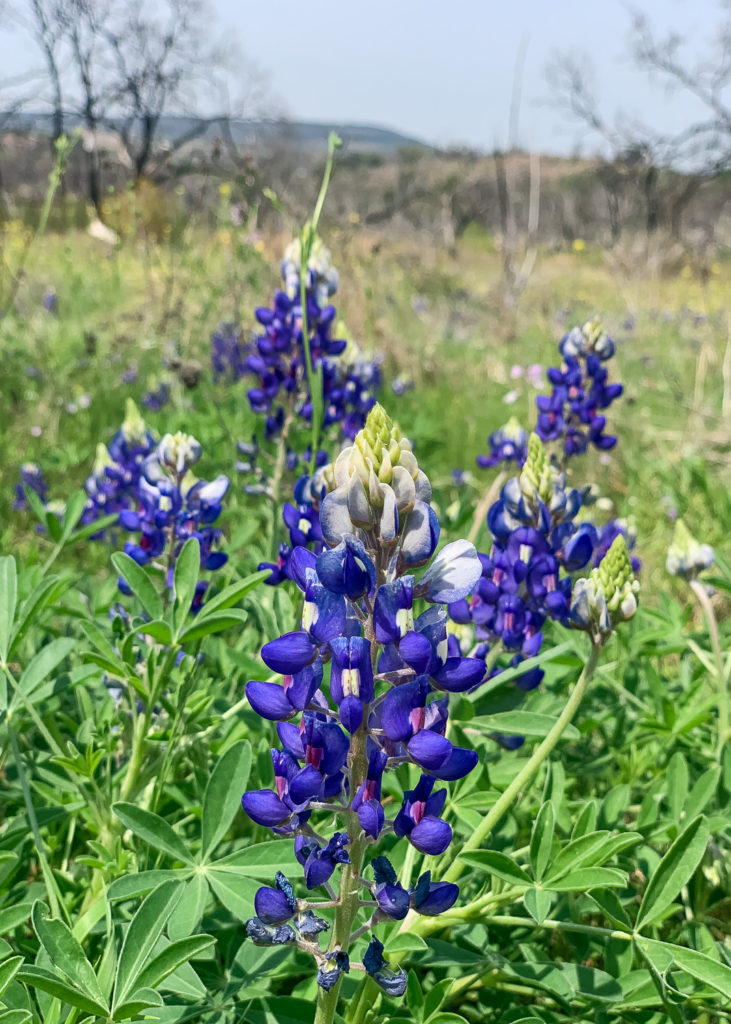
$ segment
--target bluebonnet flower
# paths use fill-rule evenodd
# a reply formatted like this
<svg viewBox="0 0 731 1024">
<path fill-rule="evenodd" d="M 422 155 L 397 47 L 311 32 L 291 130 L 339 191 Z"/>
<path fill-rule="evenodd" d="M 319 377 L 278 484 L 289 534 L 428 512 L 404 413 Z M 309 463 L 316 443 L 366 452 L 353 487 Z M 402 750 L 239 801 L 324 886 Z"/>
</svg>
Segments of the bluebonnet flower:
<svg viewBox="0 0 731 1024">
<path fill-rule="evenodd" d="M 108 446 L 98 444 L 92 472 L 85 482 L 87 501 L 81 519 L 82 524 L 92 523 L 103 516 L 120 512 L 134 506 L 138 499 L 138 493 L 145 461 L 155 449 L 155 440 L 145 424 L 134 402 L 128 398 L 126 402 L 126 414 L 121 428 L 114 436 Z"/>
<path fill-rule="evenodd" d="M 453 831 L 442 816 L 447 790 L 439 782 L 461 779 L 477 765 L 477 753 L 454 746 L 447 738 L 448 692 L 470 689 L 484 678 L 485 666 L 481 659 L 463 657 L 449 644 L 445 604 L 460 601 L 477 586 L 482 567 L 473 546 L 464 540 L 448 544 L 435 556 L 440 526 L 430 503 L 431 486 L 406 440 L 379 405 L 374 407 L 355 439 L 321 475 L 323 493 L 319 503 L 319 522 L 323 546 L 319 554 L 295 546 L 290 559 L 290 575 L 305 596 L 300 629 L 263 645 L 262 659 L 285 683 L 251 681 L 246 685 L 250 704 L 264 719 L 277 721 L 282 750 L 273 750 L 274 788 L 244 793 L 241 804 L 251 820 L 279 835 L 294 836 L 297 859 L 303 865 L 306 888 L 328 885 L 338 866 L 348 870 L 343 899 L 353 899 L 353 878 L 369 889 L 376 908 L 371 924 L 404 918 L 411 908 L 421 914 L 438 914 L 451 907 L 459 895 L 456 884 L 433 882 L 427 872 L 412 889 L 401 885 L 390 863 L 384 857 L 372 857 L 373 883 L 361 876 L 364 849 L 389 831 L 409 842 L 421 853 L 432 856 L 446 851 Z M 395 817 L 388 821 L 382 792 L 385 775 L 407 762 L 419 769 L 415 787 L 405 791 Z M 320 986 L 330 989 L 349 968 L 348 949 L 334 944 L 328 950 L 314 949 Z M 404 974 L 389 970 L 377 944 L 371 944 L 362 965 L 388 993 L 403 992 Z M 259 902 L 274 924 L 284 921 L 292 906 L 281 891 L 265 887 Z M 343 814 L 347 832 L 340 827 L 328 841 L 312 828 L 311 818 L 322 811 L 326 820 Z M 257 941 L 277 941 L 261 922 L 246 927 Z M 322 667 L 329 663 L 329 684 Z"/>
<path fill-rule="evenodd" d="M 565 474 L 552 464 L 538 436 L 534 433 L 528 440 L 528 455 L 520 475 L 509 480 L 488 513 L 487 521 L 493 540 L 490 555 L 480 554 L 481 577 L 471 597 L 449 604 L 449 614 L 455 624 L 473 624 L 475 638 L 484 657 L 497 644 L 511 654 L 510 668 L 539 653 L 546 619 L 552 619 L 568 625 L 571 605 L 571 574 L 589 564 L 597 543 L 597 532 L 590 523 L 576 523 L 576 516 L 582 505 L 582 493 L 567 486 Z M 516 685 L 523 690 L 534 689 L 543 677 L 542 669 L 533 669 L 518 677 Z"/>
<path fill-rule="evenodd" d="M 36 463 L 26 462 L 20 467 L 20 481 L 15 488 L 15 499 L 12 506 L 14 510 L 28 509 L 28 504 L 25 489 L 28 488 L 38 495 L 41 502 L 45 505 L 48 498 L 48 485 L 41 468 Z"/>
<path fill-rule="evenodd" d="M 605 432 L 606 418 L 602 413 L 623 391 L 622 384 L 609 382 L 607 367 L 603 364 L 611 358 L 615 350 L 614 342 L 604 333 L 597 319 L 573 329 L 563 337 L 558 348 L 563 358 L 562 367 L 548 369 L 548 378 L 553 387 L 551 394 L 538 396 L 536 403 L 538 411 L 536 431 L 543 441 L 560 441 L 565 455 L 570 456 L 583 453 L 590 444 L 601 450 L 613 448 L 618 438 Z"/>
<path fill-rule="evenodd" d="M 128 541 L 124 547 L 125 552 L 142 566 L 164 557 L 167 584 L 172 587 L 175 561 L 186 540 L 195 536 L 200 546 L 200 565 L 202 570 L 216 570 L 225 565 L 228 555 L 216 549 L 222 533 L 214 525 L 222 510 L 222 501 L 230 483 L 223 474 L 210 482 L 193 478 L 188 472 L 201 456 L 201 445 L 190 434 L 165 435 L 152 453 L 142 463 L 136 491 L 135 507 L 124 507 L 119 514 L 119 525 L 127 531 L 140 534 L 138 541 Z M 206 581 L 198 581 L 191 610 L 198 611 L 208 585 Z M 129 593 L 126 583 L 120 579 L 119 585 L 122 592 Z"/>
<path fill-rule="evenodd" d="M 222 322 L 211 337 L 211 357 L 214 379 L 218 381 L 225 379 L 235 382 L 241 379 L 247 372 L 245 346 L 242 342 L 242 335 L 241 330 L 236 324 L 228 322 Z"/>
<path fill-rule="evenodd" d="M 489 442 L 491 450 L 489 455 L 478 455 L 476 461 L 481 468 L 491 468 L 502 462 L 515 462 L 518 467 L 522 466 L 527 456 L 527 434 L 515 417 L 511 417 L 507 423 L 489 436 Z"/>
<path fill-rule="evenodd" d="M 678 519 L 675 523 L 673 540 L 667 552 L 666 568 L 669 573 L 690 580 L 694 579 L 700 572 L 711 567 L 715 560 L 715 553 L 711 545 L 699 543 L 689 532 L 682 519 Z"/>
<path fill-rule="evenodd" d="M 58 297 L 56 291 L 51 290 L 45 294 L 43 298 L 43 306 L 46 311 L 52 314 L 58 314 Z"/>
<path fill-rule="evenodd" d="M 170 386 L 165 380 L 157 382 L 149 391 L 144 393 L 141 399 L 141 404 L 146 408 L 152 411 L 159 411 L 170 399 Z"/>
<path fill-rule="evenodd" d="M 307 335 L 305 339 L 300 278 L 300 242 L 290 244 L 281 267 L 285 290 L 276 291 L 272 305 L 255 309 L 258 327 L 251 340 L 244 342 L 239 331 L 233 325 L 222 325 L 212 338 L 212 359 L 215 378 L 234 380 L 246 376 L 255 378 L 246 395 L 252 410 L 261 418 L 261 426 L 251 442 L 239 443 L 239 452 L 246 457 L 237 463 L 237 470 L 247 477 L 243 490 L 250 495 L 265 495 L 278 503 L 293 473 L 323 468 L 331 459 L 326 450 L 318 451 L 311 467 L 312 422 L 314 409 L 313 386 L 319 389 L 322 420 L 319 425 L 325 439 L 332 436 L 336 426 L 343 437 L 352 440 L 363 427 L 381 386 L 381 359 L 365 357 L 352 340 L 333 336 L 337 310 L 328 302 L 337 290 L 338 278 L 327 249 L 315 238 L 306 271 L 305 296 Z M 293 548 L 307 546 L 319 553 L 323 540 L 319 522 L 319 503 L 323 492 L 316 473 L 314 480 L 302 475 L 294 486 L 294 499 L 283 506 L 283 521 L 290 540 L 282 542 L 274 561 L 263 562 L 260 568 L 270 568 L 269 586 L 291 578 L 289 562 Z M 265 449 L 276 445 L 277 453 L 271 457 Z M 314 374 L 310 380 L 308 354 Z"/>
</svg>

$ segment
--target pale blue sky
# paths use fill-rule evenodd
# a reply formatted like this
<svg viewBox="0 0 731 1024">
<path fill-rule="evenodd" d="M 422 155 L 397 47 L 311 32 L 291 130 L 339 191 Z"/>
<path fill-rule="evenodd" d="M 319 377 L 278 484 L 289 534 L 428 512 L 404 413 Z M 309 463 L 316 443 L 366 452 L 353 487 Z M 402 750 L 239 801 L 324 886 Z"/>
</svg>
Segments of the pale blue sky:
<svg viewBox="0 0 731 1024">
<path fill-rule="evenodd" d="M 518 137 L 522 145 L 555 152 L 571 151 L 581 140 L 585 151 L 591 150 L 595 141 L 552 109 L 543 72 L 555 51 L 576 50 L 591 59 L 598 94 L 607 113 L 642 119 L 662 131 L 680 130 L 697 111 L 694 101 L 652 86 L 645 75 L 633 70 L 629 45 L 630 8 L 642 10 L 661 33 L 674 29 L 687 40 L 687 53 L 699 55 L 710 43 L 723 6 L 718 0 L 639 0 L 633 5 L 623 0 L 499 0 L 370 0 L 366 3 L 337 0 L 209 0 L 217 16 L 217 33 L 236 44 L 268 73 L 270 83 L 289 115 L 307 120 L 368 122 L 392 127 L 439 144 L 466 143 L 488 149 L 507 142 L 510 104 L 516 57 L 525 39 L 526 55 Z M 0 31 L 0 78 L 42 63 L 20 31 Z M 237 95 L 238 83 L 231 81 L 231 96 Z M 24 0 L 9 0 L 20 7 Z"/>
</svg>

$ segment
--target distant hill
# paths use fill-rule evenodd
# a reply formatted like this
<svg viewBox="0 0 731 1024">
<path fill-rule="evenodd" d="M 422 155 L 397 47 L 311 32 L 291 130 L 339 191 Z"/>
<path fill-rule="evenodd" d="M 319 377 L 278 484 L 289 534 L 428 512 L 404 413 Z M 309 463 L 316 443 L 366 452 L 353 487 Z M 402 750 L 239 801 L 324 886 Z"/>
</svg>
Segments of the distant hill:
<svg viewBox="0 0 731 1024">
<path fill-rule="evenodd" d="M 419 139 L 379 126 L 344 123 L 323 123 L 279 120 L 265 121 L 231 119 L 230 130 L 235 143 L 260 149 L 283 143 L 296 150 L 321 152 L 326 143 L 330 131 L 336 131 L 350 152 L 390 153 L 403 148 L 432 149 L 429 145 Z M 198 119 L 179 115 L 166 115 L 161 118 L 158 139 L 173 142 L 194 134 L 201 123 Z M 21 112 L 14 115 L 4 126 L 4 131 L 18 131 L 45 135 L 51 132 L 52 115 L 44 113 Z M 211 122 L 196 137 L 211 141 L 221 134 L 219 123 Z M 69 114 L 66 118 L 67 128 L 72 129 L 81 123 L 79 117 Z"/>
</svg>

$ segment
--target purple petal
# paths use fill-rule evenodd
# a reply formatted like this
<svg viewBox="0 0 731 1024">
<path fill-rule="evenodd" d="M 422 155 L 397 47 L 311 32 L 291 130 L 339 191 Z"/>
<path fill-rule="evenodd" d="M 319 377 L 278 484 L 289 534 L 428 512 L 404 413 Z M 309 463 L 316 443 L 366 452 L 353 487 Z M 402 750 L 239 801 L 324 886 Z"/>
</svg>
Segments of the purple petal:
<svg viewBox="0 0 731 1024">
<path fill-rule="evenodd" d="M 270 827 L 282 824 L 291 816 L 291 810 L 286 807 L 274 791 L 266 789 L 247 792 L 242 797 L 242 805 L 244 810 L 251 819 L 258 824 Z"/>
</svg>

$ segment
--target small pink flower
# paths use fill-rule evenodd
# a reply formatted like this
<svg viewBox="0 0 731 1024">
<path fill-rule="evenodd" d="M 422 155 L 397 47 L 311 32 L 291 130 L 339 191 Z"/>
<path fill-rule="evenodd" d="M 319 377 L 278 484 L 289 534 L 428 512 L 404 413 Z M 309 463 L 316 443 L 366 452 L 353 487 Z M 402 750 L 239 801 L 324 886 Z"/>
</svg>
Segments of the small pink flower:
<svg viewBox="0 0 731 1024">
<path fill-rule="evenodd" d="M 33 437 L 40 437 L 42 433 L 42 429 L 39 425 L 35 425 L 30 428 L 30 432 Z"/>
<path fill-rule="evenodd" d="M 518 400 L 519 396 L 519 392 L 516 390 L 512 390 L 505 394 L 502 400 L 503 404 L 510 405 L 514 404 Z"/>
<path fill-rule="evenodd" d="M 510 375 L 511 379 L 517 379 L 522 377 L 524 373 L 523 367 L 519 365 L 515 364 L 511 366 Z"/>
</svg>

